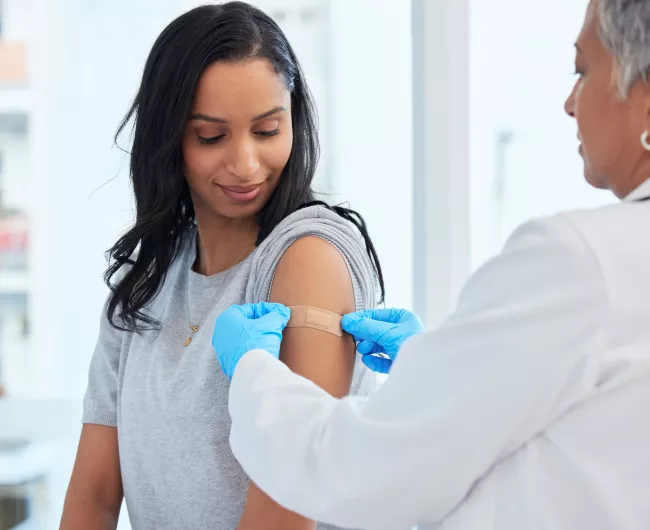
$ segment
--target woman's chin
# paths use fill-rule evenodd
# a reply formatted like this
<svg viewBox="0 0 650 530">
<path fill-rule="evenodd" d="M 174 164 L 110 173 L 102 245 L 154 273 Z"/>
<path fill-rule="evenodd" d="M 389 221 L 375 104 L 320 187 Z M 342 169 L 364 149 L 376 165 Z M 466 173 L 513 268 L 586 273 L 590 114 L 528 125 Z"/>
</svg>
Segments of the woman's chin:
<svg viewBox="0 0 650 530">
<path fill-rule="evenodd" d="M 260 196 L 248 202 L 243 202 L 235 200 L 231 200 L 226 197 L 222 197 L 219 201 L 214 201 L 211 205 L 211 209 L 220 216 L 232 219 L 243 219 L 253 217 L 257 215 L 261 211 L 268 199 L 268 196 Z"/>
<path fill-rule="evenodd" d="M 213 206 L 213 211 L 221 217 L 224 217 L 228 219 L 244 219 L 256 216 L 264 205 L 250 204 L 236 204 L 234 205 L 217 205 Z"/>
</svg>

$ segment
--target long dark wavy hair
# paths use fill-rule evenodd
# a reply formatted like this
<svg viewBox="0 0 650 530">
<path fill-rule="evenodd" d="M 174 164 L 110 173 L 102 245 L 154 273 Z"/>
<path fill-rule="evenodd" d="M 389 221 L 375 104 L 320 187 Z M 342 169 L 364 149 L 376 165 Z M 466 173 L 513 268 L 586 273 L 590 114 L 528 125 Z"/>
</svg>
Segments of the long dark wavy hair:
<svg viewBox="0 0 650 530">
<path fill-rule="evenodd" d="M 135 223 L 108 252 L 109 263 L 104 279 L 112 291 L 105 309 L 111 325 L 119 329 L 138 332 L 160 328 L 160 324 L 143 310 L 160 290 L 170 266 L 178 252 L 183 235 L 195 222 L 194 210 L 184 173 L 181 143 L 190 114 L 197 85 L 204 70 L 216 61 L 235 62 L 255 57 L 267 59 L 290 90 L 293 131 L 292 151 L 276 189 L 258 215 L 259 233 L 257 244 L 261 243 L 284 218 L 302 208 L 316 204 L 324 205 L 357 226 L 363 237 L 384 299 L 384 281 L 378 257 L 363 219 L 357 212 L 340 206 L 330 206 L 316 200 L 311 187 L 319 156 L 319 148 L 315 108 L 300 65 L 287 39 L 276 23 L 260 10 L 241 1 L 198 7 L 177 18 L 158 37 L 146 62 L 140 87 L 132 105 L 119 127 L 115 137 L 115 142 L 133 119 L 133 142 L 130 157 L 130 172 L 136 207 Z"/>
</svg>

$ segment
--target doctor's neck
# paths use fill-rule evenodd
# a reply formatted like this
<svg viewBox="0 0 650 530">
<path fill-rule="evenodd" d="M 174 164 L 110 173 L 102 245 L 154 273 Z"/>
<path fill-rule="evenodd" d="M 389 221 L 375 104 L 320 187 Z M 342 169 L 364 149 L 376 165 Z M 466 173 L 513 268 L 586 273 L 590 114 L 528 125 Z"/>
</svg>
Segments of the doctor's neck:
<svg viewBox="0 0 650 530">
<path fill-rule="evenodd" d="M 609 188 L 619 199 L 623 199 L 636 190 L 640 186 L 650 178 L 650 156 L 647 161 L 645 155 L 639 162 L 631 176 L 627 178 L 613 178 L 609 179 Z"/>
</svg>

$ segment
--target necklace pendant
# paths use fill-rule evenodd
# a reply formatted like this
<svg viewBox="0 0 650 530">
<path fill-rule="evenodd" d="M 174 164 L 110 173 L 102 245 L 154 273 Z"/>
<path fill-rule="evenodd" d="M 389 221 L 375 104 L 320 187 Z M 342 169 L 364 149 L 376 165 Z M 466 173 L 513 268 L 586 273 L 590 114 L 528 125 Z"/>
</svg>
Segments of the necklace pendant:
<svg viewBox="0 0 650 530">
<path fill-rule="evenodd" d="M 189 325 L 189 327 L 192 333 L 193 334 L 199 331 L 199 326 Z M 188 347 L 192 341 L 192 336 L 191 336 L 187 338 L 184 343 L 184 347 Z"/>
</svg>

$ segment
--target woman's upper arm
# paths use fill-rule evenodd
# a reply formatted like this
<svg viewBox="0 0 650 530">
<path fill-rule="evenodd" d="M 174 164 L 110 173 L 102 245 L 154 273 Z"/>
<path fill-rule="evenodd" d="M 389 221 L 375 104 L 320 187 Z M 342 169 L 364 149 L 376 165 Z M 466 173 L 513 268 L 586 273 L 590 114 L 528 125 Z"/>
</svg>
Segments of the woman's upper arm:
<svg viewBox="0 0 650 530">
<path fill-rule="evenodd" d="M 341 314 L 354 311 L 355 305 L 352 282 L 346 262 L 340 253 L 333 245 L 318 237 L 303 237 L 294 242 L 283 255 L 276 269 L 269 300 L 291 306 L 300 305 L 310 305 Z M 308 328 L 290 328 L 285 330 L 281 349 L 280 358 L 293 371 L 311 380 L 332 395 L 341 397 L 349 394 L 355 359 L 355 344 L 350 336 L 339 337 L 319 330 Z M 279 506 L 252 483 L 249 489 L 245 511 L 238 528 L 242 530 L 249 528 L 258 528 L 263 524 L 266 529 L 276 528 L 285 530 L 314 529 L 314 523 Z"/>
<path fill-rule="evenodd" d="M 344 258 L 335 246 L 318 237 L 303 237 L 291 245 L 284 254 L 276 269 L 269 301 L 284 304 L 288 306 L 306 305 L 325 309 L 342 315 L 355 310 L 354 292 L 350 273 Z M 337 398 L 349 394 L 355 360 L 355 344 L 350 336 L 339 337 L 319 330 L 308 328 L 287 328 L 284 333 L 280 357 L 293 371 L 311 380 Z"/>
</svg>

